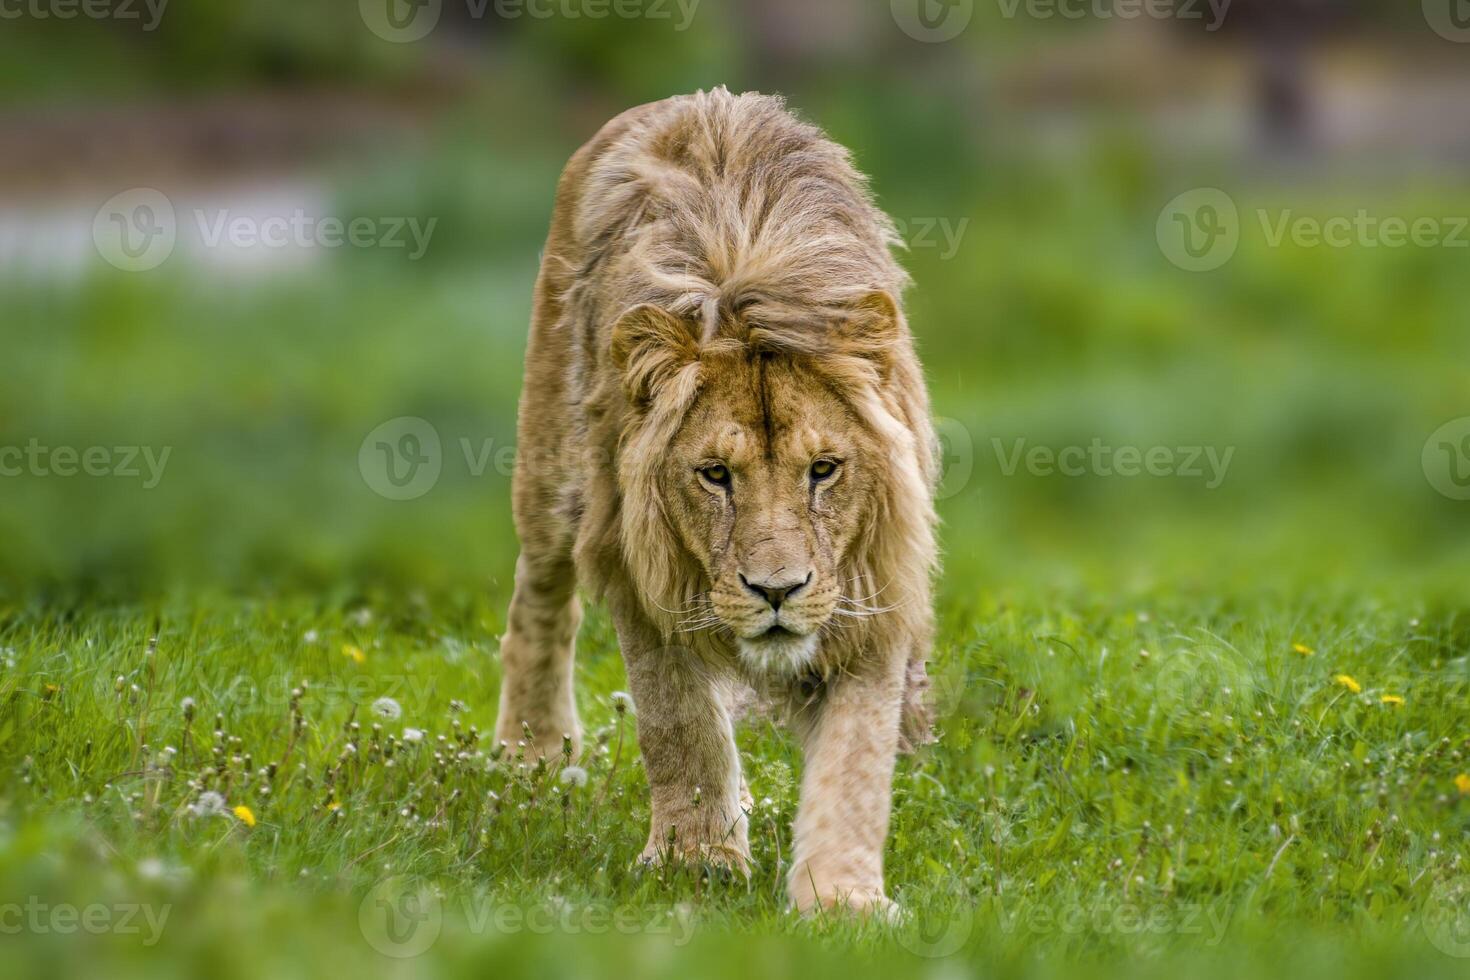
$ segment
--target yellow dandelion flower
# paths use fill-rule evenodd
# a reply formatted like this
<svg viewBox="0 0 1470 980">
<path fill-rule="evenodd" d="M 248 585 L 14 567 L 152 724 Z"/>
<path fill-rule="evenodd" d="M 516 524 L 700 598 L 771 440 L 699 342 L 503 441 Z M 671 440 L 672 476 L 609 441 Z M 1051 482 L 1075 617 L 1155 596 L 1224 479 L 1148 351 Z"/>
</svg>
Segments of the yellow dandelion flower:
<svg viewBox="0 0 1470 980">
<path fill-rule="evenodd" d="M 1461 773 L 1455 777 L 1454 782 L 1457 789 L 1461 795 L 1470 796 L 1470 775 Z"/>
<path fill-rule="evenodd" d="M 254 827 L 256 824 L 256 818 L 249 806 L 240 805 L 233 808 L 233 814 L 248 827 Z"/>
<path fill-rule="evenodd" d="M 366 655 L 358 646 L 351 644 L 344 644 L 342 648 L 342 654 L 350 659 L 357 664 L 363 664 L 366 659 Z"/>
<path fill-rule="evenodd" d="M 1334 681 L 1338 684 L 1346 688 L 1354 694 L 1361 693 L 1362 688 L 1359 682 L 1351 676 L 1346 674 L 1339 674 L 1334 676 Z"/>
<path fill-rule="evenodd" d="M 1312 648 L 1300 643 L 1294 643 L 1291 648 L 1297 653 L 1305 657 L 1313 656 L 1315 652 Z"/>
<path fill-rule="evenodd" d="M 326 808 L 330 811 L 335 811 L 339 809 L 341 805 L 339 801 L 334 800 L 328 803 Z"/>
<path fill-rule="evenodd" d="M 1400 706 L 1404 704 L 1404 699 L 1402 696 L 1387 694 L 1383 694 L 1380 699 L 1381 703 L 1388 705 Z"/>
</svg>

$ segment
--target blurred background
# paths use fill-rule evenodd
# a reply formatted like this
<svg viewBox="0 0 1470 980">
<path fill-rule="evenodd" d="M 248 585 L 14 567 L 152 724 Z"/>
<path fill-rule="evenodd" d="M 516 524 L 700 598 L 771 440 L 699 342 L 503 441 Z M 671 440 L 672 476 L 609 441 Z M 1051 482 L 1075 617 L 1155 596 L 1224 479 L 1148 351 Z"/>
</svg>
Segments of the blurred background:
<svg viewBox="0 0 1470 980">
<path fill-rule="evenodd" d="M 777 93 L 851 149 L 905 236 L 914 285 L 907 299 L 946 443 L 944 592 L 953 598 L 1016 576 L 1129 584 L 1441 576 L 1465 565 L 1470 511 L 1470 5 L 1460 0 L 891 0 L 363 0 L 304 4 L 288 0 L 25 0 L 0 10 L 0 580 L 5 593 L 143 595 L 189 587 L 252 591 L 371 582 L 388 589 L 484 590 L 509 579 L 515 548 L 507 503 L 520 370 L 533 281 L 561 164 L 610 117 L 635 104 L 712 86 Z"/>
</svg>

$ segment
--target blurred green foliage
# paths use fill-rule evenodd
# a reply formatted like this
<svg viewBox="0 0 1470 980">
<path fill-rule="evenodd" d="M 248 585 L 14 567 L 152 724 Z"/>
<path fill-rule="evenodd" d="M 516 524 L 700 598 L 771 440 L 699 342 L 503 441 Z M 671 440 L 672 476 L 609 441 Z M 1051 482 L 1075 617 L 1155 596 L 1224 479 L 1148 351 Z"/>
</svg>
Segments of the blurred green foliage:
<svg viewBox="0 0 1470 980">
<path fill-rule="evenodd" d="M 1132 151 L 1104 150 L 1086 172 L 992 148 L 986 133 L 965 135 L 881 101 L 814 111 L 873 173 L 879 199 L 909 231 L 910 316 L 930 376 L 937 414 L 959 423 L 969 476 L 943 504 L 948 550 L 979 575 L 1040 554 L 1074 567 L 1207 563 L 1223 568 L 1434 567 L 1464 558 L 1466 508 L 1434 492 L 1419 464 L 1425 438 L 1470 403 L 1463 256 L 1451 250 L 1271 247 L 1251 224 L 1255 207 L 1336 214 L 1357 206 L 1400 215 L 1466 213 L 1470 199 L 1453 190 L 1372 191 L 1236 189 L 1247 228 L 1234 261 L 1210 274 L 1187 273 L 1168 264 L 1153 238 L 1158 203 L 1196 182 Z M 333 179 L 335 214 L 437 218 L 429 250 L 417 263 L 389 250 L 343 250 L 302 270 L 263 280 L 217 281 L 176 262 L 140 275 L 100 267 L 74 283 L 8 281 L 1 289 L 9 383 L 0 390 L 0 444 L 172 446 L 165 478 L 155 490 L 130 480 L 24 475 L 5 479 L 0 576 L 14 590 L 55 584 L 135 590 L 178 580 L 241 584 L 364 575 L 411 582 L 472 580 L 507 574 L 513 555 L 504 467 L 476 473 L 465 454 L 510 447 L 532 278 L 560 163 L 588 132 L 523 130 L 522 108 L 485 102 L 441 120 L 424 146 L 349 164 Z M 1098 439 L 1109 445 L 1234 448 L 1230 468 L 1218 489 L 1186 478 L 1006 474 L 1003 462 L 1016 446 L 1086 446 Z M 376 497 L 357 470 L 357 447 L 376 425 L 402 415 L 429 419 L 444 440 L 444 474 L 431 494 L 405 503 Z M 947 143 L 965 166 L 930 164 Z M 925 151 L 910 174 L 901 159 L 915 144 Z"/>
</svg>

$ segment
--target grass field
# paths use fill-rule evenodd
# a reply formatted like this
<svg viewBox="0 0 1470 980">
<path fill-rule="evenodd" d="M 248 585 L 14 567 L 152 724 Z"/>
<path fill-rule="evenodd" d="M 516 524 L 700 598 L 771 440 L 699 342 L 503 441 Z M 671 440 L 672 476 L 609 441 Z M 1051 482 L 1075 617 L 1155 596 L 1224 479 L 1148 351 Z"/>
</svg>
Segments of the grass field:
<svg viewBox="0 0 1470 980">
<path fill-rule="evenodd" d="M 800 757 L 783 736 L 758 724 L 741 738 L 757 808 L 751 827 L 757 870 L 748 884 L 634 870 L 649 812 L 628 714 L 614 707 L 622 671 L 608 624 L 596 617 L 583 634 L 580 707 L 595 748 L 584 761 L 585 783 L 489 746 L 502 594 L 457 598 L 292 595 L 257 601 L 199 596 L 123 609 L 22 607 L 7 612 L 0 696 L 7 772 L 0 877 L 40 933 L 2 940 L 17 975 L 58 975 L 106 966 L 114 974 L 312 975 L 321 971 L 389 972 L 400 954 L 432 973 L 521 963 L 593 974 L 719 972 L 734 947 L 782 975 L 861 968 L 961 972 L 961 965 L 1043 974 L 1060 963 L 1132 963 L 1140 970 L 1234 971 L 1250 963 L 1358 976 L 1463 976 L 1470 790 L 1464 653 L 1470 618 L 1445 604 L 1383 596 L 1325 595 L 1290 604 L 1264 596 L 1056 593 L 1019 589 L 945 597 L 945 640 L 936 664 L 943 715 L 941 744 L 901 763 L 888 865 L 891 888 L 912 918 L 900 929 L 792 919 L 780 894 Z M 98 936 L 51 914 L 101 903 L 120 931 Z"/>
<path fill-rule="evenodd" d="M 635 870 L 649 815 L 630 712 L 614 708 L 624 675 L 607 619 L 593 611 L 579 642 L 580 707 L 593 749 L 571 777 L 490 746 L 513 543 L 502 465 L 474 466 L 510 446 L 536 242 L 545 220 L 557 150 L 438 164 L 434 172 L 522 174 L 469 196 L 421 173 L 413 198 L 379 188 L 342 212 L 442 214 L 444 232 L 423 266 L 406 271 L 379 255 L 350 255 L 266 286 L 197 283 L 186 273 L 97 275 L 59 286 L 10 283 L 1 291 L 11 383 L 0 387 L 0 444 L 170 448 L 162 479 L 83 479 L 33 472 L 4 480 L 0 524 L 0 960 L 13 976 L 583 975 L 596 976 L 1077 975 L 1125 968 L 1140 976 L 1464 977 L 1470 968 L 1470 613 L 1466 505 L 1433 492 L 1420 457 L 1429 432 L 1468 412 L 1462 259 L 1430 250 L 1332 252 L 1245 242 L 1229 267 L 1198 278 L 1167 265 L 1153 240 L 1157 205 L 1126 158 L 1098 187 L 1058 174 L 992 176 L 944 205 L 878 181 L 898 214 L 976 214 L 955 255 L 914 248 L 913 318 L 948 441 L 936 675 L 943 740 L 900 765 L 887 866 L 890 891 L 909 912 L 900 928 L 790 917 L 780 894 L 801 759 L 784 735 L 757 723 L 741 736 L 753 794 L 756 871 L 749 883 Z M 358 447 L 379 424 L 407 415 L 431 421 L 444 443 L 443 476 L 422 500 L 390 501 L 374 493 Z M 1233 452 L 1222 478 L 1059 473 L 1006 462 L 1025 447 L 1138 446 Z M 1291 205 L 1333 214 L 1343 202 L 1327 188 Z M 1413 216 L 1431 205 L 1390 197 L 1379 208 Z"/>
</svg>

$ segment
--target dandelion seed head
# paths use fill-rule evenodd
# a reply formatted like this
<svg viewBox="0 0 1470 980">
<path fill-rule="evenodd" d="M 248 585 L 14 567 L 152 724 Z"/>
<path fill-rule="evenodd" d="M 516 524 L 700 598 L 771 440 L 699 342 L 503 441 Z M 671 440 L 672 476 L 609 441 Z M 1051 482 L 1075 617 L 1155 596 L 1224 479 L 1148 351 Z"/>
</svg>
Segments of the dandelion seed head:
<svg viewBox="0 0 1470 980">
<path fill-rule="evenodd" d="M 206 791 L 201 793 L 195 802 L 190 808 L 191 812 L 197 817 L 203 817 L 221 815 L 227 812 L 225 798 L 216 791 Z"/>
</svg>

